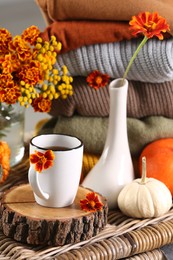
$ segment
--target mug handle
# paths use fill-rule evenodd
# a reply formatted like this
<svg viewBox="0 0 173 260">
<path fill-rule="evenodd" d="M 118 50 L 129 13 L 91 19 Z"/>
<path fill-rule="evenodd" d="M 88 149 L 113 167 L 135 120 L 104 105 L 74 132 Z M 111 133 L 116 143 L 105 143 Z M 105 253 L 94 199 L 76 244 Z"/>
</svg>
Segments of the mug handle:
<svg viewBox="0 0 173 260">
<path fill-rule="evenodd" d="M 39 198 L 48 200 L 49 198 L 49 194 L 44 192 L 41 188 L 38 180 L 38 174 L 35 170 L 33 166 L 30 166 L 29 170 L 28 175 L 29 182 L 34 192 Z"/>
</svg>

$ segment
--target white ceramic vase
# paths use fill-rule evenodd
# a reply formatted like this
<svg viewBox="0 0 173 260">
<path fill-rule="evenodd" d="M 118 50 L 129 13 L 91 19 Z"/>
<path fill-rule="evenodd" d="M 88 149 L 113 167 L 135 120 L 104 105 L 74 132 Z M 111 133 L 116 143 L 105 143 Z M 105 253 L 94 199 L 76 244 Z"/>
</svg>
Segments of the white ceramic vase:
<svg viewBox="0 0 173 260">
<path fill-rule="evenodd" d="M 107 135 L 105 145 L 101 156 L 99 160 L 96 164 L 88 174 L 84 180 L 81 186 L 87 187 L 101 194 L 107 198 L 108 202 L 109 209 L 113 209 L 117 207 L 117 199 L 120 192 L 123 187 L 134 179 L 134 171 L 129 146 L 127 132 L 127 104 L 128 80 L 123 80 L 120 78 L 111 82 L 109 86 L 110 100 L 110 106 L 109 121 Z"/>
</svg>

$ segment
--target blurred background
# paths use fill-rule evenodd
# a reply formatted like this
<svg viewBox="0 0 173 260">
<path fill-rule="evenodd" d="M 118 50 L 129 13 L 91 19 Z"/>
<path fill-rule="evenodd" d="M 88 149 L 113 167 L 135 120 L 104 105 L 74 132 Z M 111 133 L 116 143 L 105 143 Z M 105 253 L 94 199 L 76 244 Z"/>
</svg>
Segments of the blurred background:
<svg viewBox="0 0 173 260">
<path fill-rule="evenodd" d="M 42 15 L 39 8 L 36 3 L 35 0 L 0 0 L 0 27 L 4 27 L 10 31 L 13 36 L 19 34 L 21 34 L 23 30 L 32 25 L 34 25 L 38 26 L 41 31 L 45 30 L 46 24 Z M 27 108 L 25 114 L 25 132 L 32 133 L 37 122 L 42 119 L 47 118 L 50 116 L 44 113 L 34 112 L 32 108 Z"/>
</svg>

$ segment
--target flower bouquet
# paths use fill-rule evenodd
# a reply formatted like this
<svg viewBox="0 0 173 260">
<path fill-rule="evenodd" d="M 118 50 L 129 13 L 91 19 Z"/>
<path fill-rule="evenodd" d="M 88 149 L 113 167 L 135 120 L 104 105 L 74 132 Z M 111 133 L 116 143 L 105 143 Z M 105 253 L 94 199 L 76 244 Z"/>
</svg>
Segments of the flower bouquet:
<svg viewBox="0 0 173 260">
<path fill-rule="evenodd" d="M 42 32 L 34 25 L 24 30 L 22 34 L 12 37 L 11 33 L 6 28 L 0 28 L 0 112 L 0 132 L 1 140 L 11 143 L 10 148 L 13 157 L 15 153 L 21 153 L 19 160 L 23 157 L 24 150 L 23 143 L 23 134 L 22 130 L 24 117 L 22 108 L 26 108 L 32 106 L 35 112 L 49 112 L 52 104 L 52 100 L 57 99 L 60 97 L 64 99 L 73 94 L 72 84 L 73 78 L 68 76 L 68 71 L 66 66 L 63 66 L 61 71 L 58 71 L 55 66 L 57 54 L 61 49 L 61 43 L 56 40 L 55 36 L 51 36 L 50 41 L 43 41 L 40 36 Z M 16 125 L 17 121 L 21 121 L 21 127 Z M 14 132 L 18 134 L 18 137 L 14 138 Z M 18 107 L 16 112 L 16 106 Z"/>
<path fill-rule="evenodd" d="M 44 42 L 40 36 L 39 38 L 40 32 L 36 26 L 32 26 L 28 28 L 19 36 L 12 37 L 9 31 L 4 28 L 0 29 L 0 103 L 14 104 L 19 102 L 21 106 L 27 107 L 31 105 L 35 111 L 44 112 L 49 112 L 51 108 L 51 101 L 60 97 L 65 98 L 73 93 L 71 83 L 73 78 L 67 76 L 68 70 L 64 65 L 60 74 L 57 69 L 54 69 L 57 54 L 61 49 L 61 43 L 56 41 L 56 37 L 52 36 L 50 42 Z"/>
</svg>

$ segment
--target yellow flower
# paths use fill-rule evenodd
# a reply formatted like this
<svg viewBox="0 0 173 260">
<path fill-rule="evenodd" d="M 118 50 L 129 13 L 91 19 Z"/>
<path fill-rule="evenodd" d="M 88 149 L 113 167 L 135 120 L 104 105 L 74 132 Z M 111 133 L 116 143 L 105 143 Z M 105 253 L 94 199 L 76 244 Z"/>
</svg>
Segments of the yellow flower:
<svg viewBox="0 0 173 260">
<path fill-rule="evenodd" d="M 40 36 L 41 34 L 39 28 L 33 25 L 24 30 L 22 34 L 12 37 L 9 31 L 4 28 L 0 28 L 0 102 L 4 102 L 10 105 L 19 102 L 20 105 L 27 107 L 31 105 L 35 111 L 46 112 L 51 109 L 51 100 L 56 99 L 59 97 L 67 97 L 70 93 L 63 94 L 68 87 L 70 77 L 67 75 L 68 71 L 66 67 L 62 67 L 62 71 L 58 71 L 55 67 L 57 53 L 61 48 L 61 43 L 57 42 L 55 36 L 51 36 L 49 41 L 44 41 Z M 63 91 L 59 91 L 57 87 L 64 83 Z M 53 77 L 58 76 L 58 79 Z M 66 79 L 64 82 L 64 75 Z"/>
</svg>

